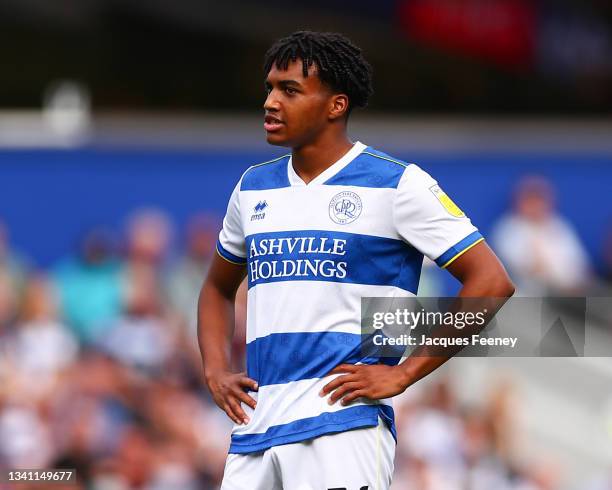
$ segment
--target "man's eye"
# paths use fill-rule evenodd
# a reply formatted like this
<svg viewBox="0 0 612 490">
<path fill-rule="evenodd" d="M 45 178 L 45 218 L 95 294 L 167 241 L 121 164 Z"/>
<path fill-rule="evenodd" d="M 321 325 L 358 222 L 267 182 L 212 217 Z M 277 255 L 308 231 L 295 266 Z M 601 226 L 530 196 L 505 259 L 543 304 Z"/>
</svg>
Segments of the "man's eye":
<svg viewBox="0 0 612 490">
<path fill-rule="evenodd" d="M 297 92 L 294 88 L 288 87 L 285 90 L 287 94 L 292 95 L 296 94 Z"/>
</svg>

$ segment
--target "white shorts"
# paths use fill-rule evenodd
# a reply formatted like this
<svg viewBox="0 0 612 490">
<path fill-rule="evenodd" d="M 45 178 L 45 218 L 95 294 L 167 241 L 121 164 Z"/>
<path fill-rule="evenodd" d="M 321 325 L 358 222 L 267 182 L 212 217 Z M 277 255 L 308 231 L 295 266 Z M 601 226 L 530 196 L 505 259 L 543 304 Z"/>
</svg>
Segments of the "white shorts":
<svg viewBox="0 0 612 490">
<path fill-rule="evenodd" d="M 276 446 L 263 451 L 246 454 L 229 454 L 226 462 L 221 490 L 388 490 L 391 484 L 394 466 L 395 442 L 391 433 L 380 417 L 378 426 L 351 430 L 344 432 L 320 436 L 316 438 L 296 443 Z"/>
</svg>

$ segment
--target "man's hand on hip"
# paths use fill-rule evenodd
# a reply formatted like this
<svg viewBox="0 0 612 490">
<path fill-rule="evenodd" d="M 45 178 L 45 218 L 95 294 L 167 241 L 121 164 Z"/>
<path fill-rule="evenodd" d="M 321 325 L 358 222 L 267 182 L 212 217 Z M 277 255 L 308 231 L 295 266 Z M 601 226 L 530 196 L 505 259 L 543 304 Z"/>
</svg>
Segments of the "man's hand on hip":
<svg viewBox="0 0 612 490">
<path fill-rule="evenodd" d="M 375 400 L 391 397 L 403 392 L 409 384 L 403 371 L 396 366 L 390 366 L 382 364 L 371 365 L 363 364 L 358 365 L 342 364 L 332 370 L 329 374 L 345 373 L 325 385 L 320 392 L 320 397 L 331 393 L 328 404 L 332 404 L 340 399 L 343 406 L 360 397 Z"/>
<path fill-rule="evenodd" d="M 237 424 L 246 424 L 250 421 L 241 406 L 241 401 L 253 409 L 255 409 L 256 401 L 246 393 L 246 390 L 257 391 L 258 385 L 256 381 L 246 376 L 246 372 L 234 373 L 226 371 L 218 371 L 206 376 L 206 382 L 216 404 Z"/>
</svg>

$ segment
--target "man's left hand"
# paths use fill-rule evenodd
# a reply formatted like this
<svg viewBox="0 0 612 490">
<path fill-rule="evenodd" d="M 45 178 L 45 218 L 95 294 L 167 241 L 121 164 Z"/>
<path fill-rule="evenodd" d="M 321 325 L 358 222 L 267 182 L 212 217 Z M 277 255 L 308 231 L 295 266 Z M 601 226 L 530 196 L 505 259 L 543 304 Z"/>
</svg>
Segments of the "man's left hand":
<svg viewBox="0 0 612 490">
<path fill-rule="evenodd" d="M 346 373 L 336 378 L 324 386 L 319 395 L 324 396 L 331 393 L 328 403 L 332 404 L 341 399 L 341 404 L 346 405 L 360 397 L 376 400 L 391 397 L 403 392 L 409 384 L 405 374 L 400 366 L 390 366 L 382 364 L 371 365 L 363 364 L 357 365 L 341 364 L 328 373 L 329 375 L 341 373 Z"/>
</svg>

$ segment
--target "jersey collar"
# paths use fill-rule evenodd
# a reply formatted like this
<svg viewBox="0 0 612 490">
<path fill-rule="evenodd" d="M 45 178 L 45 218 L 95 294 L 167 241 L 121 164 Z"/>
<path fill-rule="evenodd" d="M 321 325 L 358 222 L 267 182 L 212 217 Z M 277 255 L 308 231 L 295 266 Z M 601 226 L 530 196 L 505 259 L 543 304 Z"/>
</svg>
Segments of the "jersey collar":
<svg viewBox="0 0 612 490">
<path fill-rule="evenodd" d="M 362 143 L 357 141 L 347 153 L 307 184 L 301 179 L 295 171 L 292 164 L 292 158 L 290 157 L 288 161 L 288 178 L 291 186 L 310 186 L 324 183 L 343 169 L 363 151 L 367 146 Z"/>
</svg>

